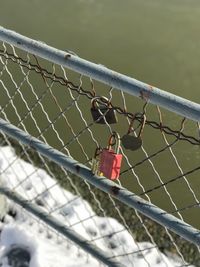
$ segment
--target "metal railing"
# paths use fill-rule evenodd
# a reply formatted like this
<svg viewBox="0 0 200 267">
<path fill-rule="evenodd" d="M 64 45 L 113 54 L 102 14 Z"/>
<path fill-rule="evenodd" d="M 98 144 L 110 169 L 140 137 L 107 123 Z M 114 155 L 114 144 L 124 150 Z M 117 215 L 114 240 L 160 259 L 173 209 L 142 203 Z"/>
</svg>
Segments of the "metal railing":
<svg viewBox="0 0 200 267">
<path fill-rule="evenodd" d="M 118 208 L 114 198 L 125 207 L 130 207 L 150 241 L 156 246 L 155 236 L 151 234 L 140 213 L 163 226 L 163 230 L 182 261 L 182 266 L 187 263 L 181 250 L 169 231 L 173 232 L 198 247 L 200 243 L 200 231 L 193 226 L 185 222 L 181 212 L 199 207 L 198 193 L 188 179 L 189 175 L 197 175 L 200 169 L 198 159 L 194 160 L 192 168 L 184 172 L 172 148 L 181 142 L 186 143 L 192 147 L 200 146 L 200 105 L 113 71 L 103 66 L 92 63 L 70 53 L 53 48 L 41 42 L 30 39 L 12 31 L 0 27 L 0 39 L 3 43 L 0 49 L 0 62 L 3 67 L 0 73 L 0 89 L 2 93 L 0 128 L 3 135 L 2 143 L 10 144 L 9 138 L 13 138 L 20 144 L 23 154 L 34 165 L 35 163 L 27 152 L 27 148 L 36 151 L 43 166 L 53 178 L 55 176 L 45 159 L 56 163 L 62 170 L 78 196 L 80 188 L 74 182 L 71 174 L 82 179 L 96 206 L 105 217 L 107 212 L 91 185 L 108 194 L 108 205 L 113 206 L 125 229 L 132 233 L 131 224 L 123 211 Z M 126 163 L 126 167 L 121 170 L 120 176 L 129 174 L 137 181 L 138 193 L 134 193 L 121 184 L 120 179 L 116 183 L 102 176 L 94 175 L 91 171 L 92 151 L 97 147 L 101 147 L 100 140 L 104 142 L 113 131 L 113 126 L 105 121 L 105 131 L 99 136 L 95 121 L 89 121 L 85 106 L 81 106 L 81 96 L 93 100 L 97 95 L 94 81 L 99 81 L 107 86 L 108 98 L 103 97 L 101 90 L 98 97 L 99 104 L 105 107 L 112 107 L 120 117 L 119 124 L 124 128 L 124 117 L 128 122 L 129 127 L 137 138 L 136 131 L 147 125 L 160 133 L 164 143 L 160 144 L 157 150 L 148 155 L 143 144 L 140 148 L 145 158 L 141 158 L 136 162 L 131 162 L 131 155 L 120 146 L 121 152 Z M 123 266 L 119 262 L 87 240 L 72 231 L 56 219 L 51 217 L 51 213 L 43 211 L 36 205 L 19 194 L 18 189 L 24 184 L 21 180 L 18 185 L 13 187 L 0 186 L 0 192 L 13 201 L 39 218 L 65 236 L 70 239 L 83 249 L 108 266 Z M 166 173 L 159 174 L 153 160 L 167 151 L 178 171 L 169 178 L 165 179 Z M 176 204 L 176 200 L 170 192 L 168 186 L 179 181 L 187 188 L 187 193 L 193 201 L 182 206 Z M 168 212 L 151 203 L 150 195 L 162 189 L 171 206 Z M 163 123 L 163 118 L 160 107 L 179 115 L 181 119 L 177 130 Z M 145 166 L 146 162 L 160 184 L 151 183 L 146 187 L 136 169 Z M 142 112 L 131 113 L 126 103 L 130 95 L 139 97 L 142 101 Z M 152 120 L 147 110 L 148 104 L 155 104 L 158 117 L 158 121 Z M 78 84 L 72 81 L 77 79 L 67 77 L 64 67 L 82 75 L 78 79 Z M 67 94 L 67 103 L 63 103 L 63 97 L 59 95 L 58 91 L 52 89 L 57 85 L 64 89 Z M 186 119 L 191 120 L 193 132 L 184 132 Z M 119 104 L 113 105 L 113 99 L 119 92 L 123 107 Z M 90 90 L 85 90 L 86 85 L 84 81 L 85 77 L 89 77 Z M 62 135 L 63 124 L 68 128 L 68 137 Z M 56 140 L 56 149 L 51 144 L 52 140 L 47 133 Z M 14 69 L 21 74 L 23 78 L 19 81 Z M 31 96 L 24 91 L 23 87 L 29 87 Z M 87 145 L 81 138 L 87 133 Z M 133 131 L 131 127 L 136 120 L 138 125 Z M 70 118 L 74 114 L 79 120 L 75 122 Z M 39 91 L 38 87 L 43 83 L 45 90 Z M 48 63 L 53 63 L 52 71 L 49 70 Z M 151 265 L 143 254 L 147 267 Z M 46 59 L 47 63 L 39 62 L 39 58 Z M 41 77 L 40 81 L 36 80 L 31 75 Z M 61 67 L 57 74 L 55 64 Z M 28 181 L 30 177 L 27 175 L 24 181 Z M 12 167 L 15 161 L 6 167 Z M 1 169 L 2 175 L 7 170 Z M 54 104 L 55 111 L 50 110 Z M 170 142 L 167 137 L 173 138 Z M 40 123 L 40 118 L 45 122 Z M 57 124 L 61 121 L 61 126 Z M 75 148 L 70 147 L 75 144 Z M 47 186 L 46 191 L 50 190 Z"/>
<path fill-rule="evenodd" d="M 198 122 L 200 122 L 200 105 L 159 89 L 153 86 L 149 85 L 137 80 L 121 74 L 109 69 L 101 65 L 95 64 L 67 52 L 56 49 L 47 45 L 42 42 L 31 39 L 23 36 L 15 32 L 6 29 L 0 26 L 0 36 L 2 41 L 4 41 L 30 53 L 45 59 L 56 64 L 61 65 L 81 74 L 85 75 L 93 79 L 101 82 L 118 89 L 135 96 L 140 97 L 146 97 L 150 103 L 158 105 L 166 109 L 174 112 L 180 115 Z"/>
</svg>

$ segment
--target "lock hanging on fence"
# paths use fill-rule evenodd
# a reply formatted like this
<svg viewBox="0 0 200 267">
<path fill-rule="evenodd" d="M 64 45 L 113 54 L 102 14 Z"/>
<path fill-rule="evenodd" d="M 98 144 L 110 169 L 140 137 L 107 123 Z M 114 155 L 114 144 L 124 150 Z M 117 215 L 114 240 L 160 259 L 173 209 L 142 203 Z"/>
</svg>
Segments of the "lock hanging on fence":
<svg viewBox="0 0 200 267">
<path fill-rule="evenodd" d="M 141 126 L 138 135 L 135 136 L 133 135 L 135 131 L 132 128 L 136 116 L 135 115 L 131 122 L 129 126 L 128 132 L 121 138 L 122 144 L 124 147 L 124 148 L 129 150 L 134 151 L 140 148 L 142 148 L 141 147 L 143 143 L 142 138 L 142 134 L 145 126 L 146 120 L 146 116 L 144 113 L 143 116 Z"/>
<path fill-rule="evenodd" d="M 115 132 L 113 132 L 109 139 L 109 141 L 108 148 L 103 149 L 100 155 L 99 171 L 106 177 L 112 180 L 118 179 L 120 174 L 121 165 L 122 159 L 122 154 L 119 154 L 120 144 L 120 139 L 119 135 Z M 113 146 L 115 146 L 115 149 L 112 149 Z"/>
<path fill-rule="evenodd" d="M 106 97 L 94 97 L 91 101 L 92 106 L 91 109 L 91 113 L 94 121 L 99 124 L 106 124 L 106 121 L 108 124 L 112 124 L 117 123 L 117 119 L 115 110 L 112 107 L 109 101 Z M 99 100 L 105 103 L 105 105 L 97 103 L 97 100 Z M 107 103 L 107 107 L 106 105 Z"/>
<path fill-rule="evenodd" d="M 99 147 L 97 147 L 95 151 L 94 157 L 92 159 L 92 163 L 91 170 L 94 175 L 98 175 L 100 176 L 101 174 L 99 170 L 99 159 L 101 151 L 101 148 Z"/>
</svg>

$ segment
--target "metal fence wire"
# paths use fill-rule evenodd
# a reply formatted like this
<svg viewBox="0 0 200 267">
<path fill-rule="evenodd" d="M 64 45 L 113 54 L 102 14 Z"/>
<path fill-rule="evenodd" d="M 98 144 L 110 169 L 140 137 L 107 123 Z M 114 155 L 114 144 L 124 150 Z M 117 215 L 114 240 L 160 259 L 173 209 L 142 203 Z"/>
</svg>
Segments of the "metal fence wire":
<svg viewBox="0 0 200 267">
<path fill-rule="evenodd" d="M 2 220 L 14 213 L 40 226 L 50 235 L 63 242 L 68 246 L 76 245 L 77 255 L 83 253 L 86 261 L 96 259 L 93 264 L 103 264 L 111 266 L 200 266 L 199 248 L 200 242 L 199 221 L 199 206 L 200 194 L 199 190 L 200 154 L 200 105 L 113 71 L 103 66 L 89 62 L 76 55 L 53 48 L 39 41 L 33 40 L 16 33 L 0 27 L 0 131 L 0 162 L 1 180 L 0 193 L 6 196 L 7 202 L 6 214 Z M 95 151 L 100 151 L 100 156 L 112 144 L 114 148 L 119 140 L 119 153 L 123 158 L 118 180 L 113 181 L 97 170 L 92 172 L 95 163 L 99 165 L 99 161 L 95 156 Z M 113 132 L 121 139 L 112 142 L 114 137 Z M 156 256 L 156 263 L 151 256 L 153 252 Z M 69 213 L 73 209 L 73 216 Z"/>
</svg>

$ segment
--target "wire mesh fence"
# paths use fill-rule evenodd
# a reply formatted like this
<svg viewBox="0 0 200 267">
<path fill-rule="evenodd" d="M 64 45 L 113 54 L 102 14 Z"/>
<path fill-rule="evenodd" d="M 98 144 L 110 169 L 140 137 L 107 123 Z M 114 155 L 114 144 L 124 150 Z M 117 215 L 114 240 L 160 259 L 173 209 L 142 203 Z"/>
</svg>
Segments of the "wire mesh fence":
<svg viewBox="0 0 200 267">
<path fill-rule="evenodd" d="M 137 211 L 123 204 L 115 198 L 118 193 L 116 188 L 120 186 L 148 201 L 193 227 L 199 229 L 199 201 L 200 197 L 198 176 L 200 168 L 199 160 L 200 156 L 199 146 L 200 142 L 200 117 L 197 104 L 195 104 L 194 120 L 184 114 L 170 112 L 157 105 L 151 104 L 149 94 L 141 89 L 138 99 L 117 88 L 106 85 L 90 77 L 75 72 L 34 55 L 5 42 L 0 43 L 0 94 L 1 118 L 7 121 L 52 147 L 86 166 L 91 170 L 97 147 L 101 151 L 109 146 L 113 132 L 117 132 L 120 138 L 119 152 L 123 157 L 119 178 L 115 181 L 116 187 L 110 194 L 106 194 L 85 180 L 79 178 L 58 164 L 53 163 L 32 147 L 13 140 L 3 130 L 1 138 L 1 176 L 6 187 L 24 197 L 30 204 L 41 207 L 47 214 L 57 218 L 69 228 L 79 232 L 84 232 L 84 238 L 109 254 L 105 258 L 115 260 L 129 266 L 181 266 L 198 266 L 200 262 L 198 246 L 193 244 L 173 233 L 168 228 L 162 227 Z M 97 108 L 100 112 L 100 117 L 94 118 L 93 110 Z M 179 256 L 171 256 L 173 263 L 165 256 L 168 252 Z M 113 123 L 105 115 L 111 111 Z M 9 204 L 8 211 L 13 205 L 13 199 Z M 60 237 L 57 229 L 55 234 Z M 157 254 L 153 259 L 152 253 Z M 15 154 L 11 147 L 15 147 Z M 73 216 L 69 215 L 73 209 Z"/>
</svg>

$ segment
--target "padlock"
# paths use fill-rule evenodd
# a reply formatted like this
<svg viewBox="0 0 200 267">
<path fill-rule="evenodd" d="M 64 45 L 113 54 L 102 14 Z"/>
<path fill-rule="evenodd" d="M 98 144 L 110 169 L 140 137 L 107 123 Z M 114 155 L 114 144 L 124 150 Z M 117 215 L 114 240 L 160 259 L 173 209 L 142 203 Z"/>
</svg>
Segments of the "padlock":
<svg viewBox="0 0 200 267">
<path fill-rule="evenodd" d="M 117 123 L 117 119 L 115 110 L 114 110 L 110 104 L 108 99 L 105 97 L 94 97 L 91 101 L 92 106 L 91 109 L 91 113 L 94 121 L 99 124 L 106 124 L 106 121 L 108 124 L 112 124 Z M 105 103 L 105 105 L 100 105 L 97 102 L 97 100 L 99 100 Z M 107 107 L 106 105 L 107 103 L 108 105 Z"/>
<path fill-rule="evenodd" d="M 118 179 L 120 174 L 121 165 L 122 159 L 122 154 L 119 154 L 120 143 L 120 139 L 119 135 L 115 132 L 114 131 L 109 139 L 109 143 L 108 148 L 103 149 L 100 155 L 99 171 L 106 177 L 112 180 Z M 116 146 L 114 150 L 113 151 L 112 146 L 114 145 Z M 113 141 L 114 139 L 114 143 Z"/>
<path fill-rule="evenodd" d="M 101 151 L 100 147 L 97 147 L 95 151 L 94 158 L 93 156 L 92 161 L 91 170 L 94 175 L 100 175 L 99 168 L 99 158 Z"/>
<path fill-rule="evenodd" d="M 143 114 L 142 124 L 141 125 L 138 135 L 134 136 L 133 133 L 135 132 L 132 128 L 134 120 L 135 120 L 135 115 L 131 122 L 129 126 L 128 132 L 121 138 L 122 144 L 125 148 L 129 150 L 134 151 L 140 148 L 142 148 L 141 147 L 143 143 L 142 139 L 142 135 L 146 121 L 146 116 L 147 115 Z"/>
</svg>

